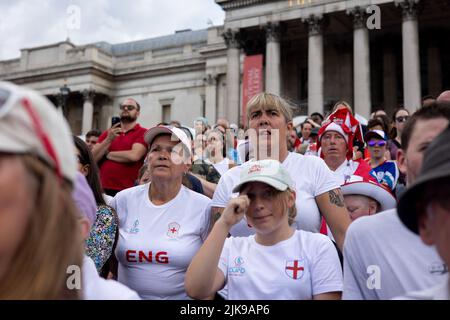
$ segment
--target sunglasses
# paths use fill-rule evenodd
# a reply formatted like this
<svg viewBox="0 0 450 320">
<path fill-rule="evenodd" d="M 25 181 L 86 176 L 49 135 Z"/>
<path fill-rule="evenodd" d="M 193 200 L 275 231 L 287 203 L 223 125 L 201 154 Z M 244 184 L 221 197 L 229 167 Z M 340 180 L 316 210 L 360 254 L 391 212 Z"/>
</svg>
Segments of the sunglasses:
<svg viewBox="0 0 450 320">
<path fill-rule="evenodd" d="M 0 118 L 1 118 L 10 112 L 15 106 L 17 102 L 20 102 L 21 107 L 23 107 L 31 122 L 36 136 L 47 154 L 53 161 L 55 165 L 55 169 L 58 177 L 62 180 L 62 173 L 59 160 L 56 153 L 51 140 L 42 125 L 40 116 L 36 111 L 27 97 L 21 95 L 20 91 L 4 83 L 2 83 L 0 87 Z"/>
<path fill-rule="evenodd" d="M 379 141 L 373 140 L 372 140 L 368 142 L 368 146 L 371 147 L 376 147 L 374 146 L 382 147 L 386 145 L 386 141 L 382 140 L 377 140 Z"/>
<path fill-rule="evenodd" d="M 396 117 L 396 121 L 400 123 L 406 122 L 410 117 L 411 116 L 398 116 L 400 117 Z"/>
<path fill-rule="evenodd" d="M 138 108 L 132 105 L 121 105 L 120 107 L 120 111 L 121 109 L 122 111 L 126 109 L 127 111 L 131 111 L 135 109 L 136 109 Z"/>
</svg>

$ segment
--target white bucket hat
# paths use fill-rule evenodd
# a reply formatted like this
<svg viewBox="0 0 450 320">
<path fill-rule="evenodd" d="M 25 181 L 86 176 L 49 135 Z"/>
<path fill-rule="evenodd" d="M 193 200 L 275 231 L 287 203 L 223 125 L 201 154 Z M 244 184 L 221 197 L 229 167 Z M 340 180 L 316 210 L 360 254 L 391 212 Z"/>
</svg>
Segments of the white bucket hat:
<svg viewBox="0 0 450 320">
<path fill-rule="evenodd" d="M 268 160 L 251 161 L 244 165 L 243 166 L 240 176 L 240 183 L 233 188 L 233 192 L 240 192 L 241 188 L 247 183 L 252 182 L 261 182 L 267 184 L 280 191 L 284 191 L 288 189 L 295 190 L 295 186 L 288 172 L 282 167 L 280 161 L 275 160 L 266 159 Z"/>
<path fill-rule="evenodd" d="M 34 154 L 53 168 L 60 177 L 64 177 L 73 184 L 77 170 L 77 165 L 74 151 L 74 146 L 71 132 L 66 121 L 50 101 L 35 91 L 6 82 L 0 82 L 0 152 L 19 154 Z"/>
<path fill-rule="evenodd" d="M 357 175 L 352 175 L 341 187 L 343 195 L 361 195 L 369 197 L 375 200 L 379 203 L 381 207 L 381 211 L 383 211 L 395 208 L 397 204 L 397 202 L 395 198 L 389 190 L 378 183 L 368 179 L 362 177 Z"/>
</svg>

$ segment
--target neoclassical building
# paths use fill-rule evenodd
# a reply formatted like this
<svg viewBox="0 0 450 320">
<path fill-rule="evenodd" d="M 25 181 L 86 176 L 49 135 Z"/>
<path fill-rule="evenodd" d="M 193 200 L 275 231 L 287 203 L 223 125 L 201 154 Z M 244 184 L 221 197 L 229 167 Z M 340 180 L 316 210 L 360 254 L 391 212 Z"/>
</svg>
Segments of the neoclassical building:
<svg viewBox="0 0 450 320">
<path fill-rule="evenodd" d="M 91 128 L 106 129 L 109 125 L 111 116 L 117 114 L 120 101 L 127 97 L 133 97 L 142 104 L 140 123 L 148 127 L 174 118 L 191 127 L 196 116 L 206 116 L 212 123 L 219 117 L 225 117 L 235 123 L 241 122 L 246 93 L 262 90 L 282 95 L 295 105 L 297 114 L 324 113 L 338 100 L 348 100 L 358 113 L 367 118 L 373 109 L 384 108 L 388 113 L 401 103 L 412 111 L 419 107 L 423 96 L 439 94 L 444 88 L 450 88 L 450 0 L 215 0 L 226 12 L 224 25 L 196 31 L 182 30 L 167 36 L 119 44 L 111 44 L 104 42 L 78 46 L 68 41 L 35 48 L 22 49 L 20 58 L 0 62 L 0 79 L 26 85 L 39 90 L 63 110 L 75 134 L 84 133 Z M 255 67 L 246 66 L 251 57 L 260 57 Z M 71 89 L 66 95 L 61 95 L 61 87 Z"/>
</svg>

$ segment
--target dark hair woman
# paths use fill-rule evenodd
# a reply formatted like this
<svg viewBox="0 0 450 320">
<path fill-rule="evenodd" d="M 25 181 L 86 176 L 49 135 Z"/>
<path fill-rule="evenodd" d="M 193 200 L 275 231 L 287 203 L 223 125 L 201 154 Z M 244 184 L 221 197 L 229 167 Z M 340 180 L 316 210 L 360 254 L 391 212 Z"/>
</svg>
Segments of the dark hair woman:
<svg viewBox="0 0 450 320">
<path fill-rule="evenodd" d="M 78 162 L 78 170 L 85 176 L 88 183 L 93 192 L 97 205 L 96 220 L 92 226 L 90 235 L 86 242 L 85 251 L 86 249 L 86 255 L 90 257 L 95 263 L 97 270 L 102 277 L 107 278 L 110 268 L 110 258 L 114 251 L 118 233 L 118 219 L 115 210 L 106 204 L 104 194 L 100 183 L 99 172 L 97 165 L 90 150 L 85 142 L 79 138 L 74 136 L 74 140 Z"/>
</svg>

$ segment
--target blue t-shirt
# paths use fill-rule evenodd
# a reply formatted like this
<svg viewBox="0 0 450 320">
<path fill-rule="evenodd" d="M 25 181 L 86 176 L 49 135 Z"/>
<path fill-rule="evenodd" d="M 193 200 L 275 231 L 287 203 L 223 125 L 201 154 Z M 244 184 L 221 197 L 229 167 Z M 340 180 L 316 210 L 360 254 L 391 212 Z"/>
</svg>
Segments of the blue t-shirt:
<svg viewBox="0 0 450 320">
<path fill-rule="evenodd" d="M 399 176 L 399 171 L 396 162 L 391 160 L 386 161 L 380 165 L 374 168 L 372 168 L 372 173 L 376 178 L 380 184 L 384 184 L 386 186 L 392 191 L 395 189 Z"/>
</svg>

